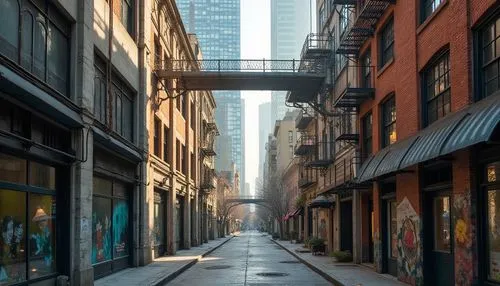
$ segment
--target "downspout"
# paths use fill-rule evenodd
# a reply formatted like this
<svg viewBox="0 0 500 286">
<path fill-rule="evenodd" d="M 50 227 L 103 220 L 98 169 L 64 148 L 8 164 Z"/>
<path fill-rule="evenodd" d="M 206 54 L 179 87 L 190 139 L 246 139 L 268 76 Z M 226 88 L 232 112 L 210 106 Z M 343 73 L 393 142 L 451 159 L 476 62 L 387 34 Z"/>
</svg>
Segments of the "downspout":
<svg viewBox="0 0 500 286">
<path fill-rule="evenodd" d="M 139 31 L 137 40 L 138 44 L 139 80 L 139 96 L 140 102 L 138 99 L 139 113 L 138 118 L 139 124 L 143 124 L 145 126 L 139 125 L 138 130 L 142 130 L 142 134 L 139 134 L 137 139 L 143 150 L 144 158 L 140 168 L 140 179 L 142 182 L 139 189 L 139 232 L 138 236 L 139 244 L 139 248 L 142 253 L 138 256 L 143 258 L 140 264 L 147 264 L 149 259 L 145 252 L 146 242 L 144 239 L 144 229 L 145 211 L 144 204 L 146 203 L 147 191 L 146 179 L 147 174 L 146 170 L 147 166 L 147 137 L 145 133 L 147 129 L 146 116 L 148 101 L 146 81 L 147 75 L 145 32 L 145 0 L 139 0 L 138 11 L 139 18 L 138 25 Z"/>
</svg>

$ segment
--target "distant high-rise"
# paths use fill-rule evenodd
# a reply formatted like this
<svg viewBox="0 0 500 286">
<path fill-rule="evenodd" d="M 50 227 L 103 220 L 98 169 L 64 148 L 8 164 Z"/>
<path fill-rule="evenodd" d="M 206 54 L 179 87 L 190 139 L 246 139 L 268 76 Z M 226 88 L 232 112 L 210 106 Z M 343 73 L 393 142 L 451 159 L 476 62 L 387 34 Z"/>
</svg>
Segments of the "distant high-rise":
<svg viewBox="0 0 500 286">
<path fill-rule="evenodd" d="M 259 164 L 259 177 L 261 181 L 263 179 L 264 169 L 264 165 L 266 154 L 266 150 L 265 146 L 268 139 L 268 136 L 271 132 L 272 125 L 271 118 L 271 102 L 267 102 L 259 105 Z"/>
<path fill-rule="evenodd" d="M 294 59 L 299 60 L 302 46 L 307 35 L 311 29 L 310 21 L 311 17 L 311 11 L 314 11 L 316 1 L 310 0 L 271 0 L 271 59 L 289 60 Z M 274 126 L 276 120 L 282 119 L 289 107 L 285 106 L 286 92 L 278 91 L 273 91 L 271 102 L 271 122 Z"/>
<path fill-rule="evenodd" d="M 197 34 L 204 59 L 240 59 L 240 0 L 176 0 L 184 25 L 188 32 Z M 225 152 L 232 152 L 231 159 L 235 164 L 243 179 L 245 178 L 244 161 L 244 151 L 242 132 L 242 117 L 242 109 L 239 91 L 219 91 L 213 93 L 216 100 L 217 107 L 216 112 L 216 119 L 221 135 L 231 137 L 231 148 L 225 148 L 226 144 L 217 144 L 217 150 L 216 169 L 221 170 L 229 170 L 230 166 L 227 166 L 227 156 L 222 155 Z M 224 162 L 220 162 L 220 157 L 224 158 Z"/>
</svg>

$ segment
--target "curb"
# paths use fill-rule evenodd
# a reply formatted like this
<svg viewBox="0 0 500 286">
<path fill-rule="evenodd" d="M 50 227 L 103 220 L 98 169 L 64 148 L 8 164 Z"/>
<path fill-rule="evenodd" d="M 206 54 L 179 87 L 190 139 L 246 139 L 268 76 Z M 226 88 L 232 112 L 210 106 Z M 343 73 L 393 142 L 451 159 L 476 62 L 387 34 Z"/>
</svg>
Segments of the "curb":
<svg viewBox="0 0 500 286">
<path fill-rule="evenodd" d="M 302 258 L 292 251 L 291 251 L 274 240 L 270 239 L 272 241 L 277 245 L 296 258 L 302 263 L 321 276 L 325 279 L 330 282 L 334 285 L 341 286 L 345 286 L 345 285 L 315 266 Z"/>
<path fill-rule="evenodd" d="M 153 286 L 156 286 L 168 284 L 171 281 L 190 268 L 198 262 L 202 258 L 210 254 L 217 249 L 228 242 L 233 238 L 234 238 L 234 235 L 231 235 L 230 237 L 223 242 L 216 246 L 210 249 L 204 253 L 198 256 L 187 264 L 183 266 L 174 272 L 167 276 L 154 283 L 150 284 Z"/>
</svg>

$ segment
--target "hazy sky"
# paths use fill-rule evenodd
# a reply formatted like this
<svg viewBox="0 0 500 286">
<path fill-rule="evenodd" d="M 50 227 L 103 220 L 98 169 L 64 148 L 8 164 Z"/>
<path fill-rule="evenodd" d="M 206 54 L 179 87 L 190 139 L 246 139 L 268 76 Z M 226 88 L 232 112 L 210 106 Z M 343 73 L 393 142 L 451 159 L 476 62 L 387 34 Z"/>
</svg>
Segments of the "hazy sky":
<svg viewBox="0 0 500 286">
<path fill-rule="evenodd" d="M 270 59 L 270 0 L 241 0 L 241 55 L 242 59 Z M 270 101 L 270 91 L 242 91 L 242 96 L 245 100 L 245 126 L 246 130 L 245 135 L 245 157 L 246 179 L 251 187 L 251 192 L 253 192 L 255 187 L 255 179 L 258 175 L 259 161 L 258 148 L 259 144 L 258 131 L 259 133 L 258 118 L 258 108 L 259 104 Z"/>
</svg>

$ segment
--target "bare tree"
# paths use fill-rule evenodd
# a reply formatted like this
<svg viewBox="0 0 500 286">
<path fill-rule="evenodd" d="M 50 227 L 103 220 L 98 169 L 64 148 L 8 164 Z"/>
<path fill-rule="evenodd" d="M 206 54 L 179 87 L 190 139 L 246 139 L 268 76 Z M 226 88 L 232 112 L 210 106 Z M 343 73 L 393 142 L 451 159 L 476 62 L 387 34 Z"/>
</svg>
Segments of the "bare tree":
<svg viewBox="0 0 500 286">
<path fill-rule="evenodd" d="M 221 187 L 217 189 L 216 197 L 217 195 L 217 217 L 219 229 L 219 236 L 223 238 L 226 234 L 226 230 L 230 217 L 232 208 L 234 204 L 228 201 L 228 197 L 231 196 L 231 190 L 226 187 Z"/>
<path fill-rule="evenodd" d="M 286 189 L 280 176 L 273 174 L 268 179 L 262 186 L 260 192 L 261 197 L 265 200 L 269 207 L 269 210 L 272 218 L 278 222 L 279 228 L 279 233 L 281 238 L 284 238 L 284 231 L 285 225 L 283 220 L 284 216 L 290 212 L 291 206 L 291 194 Z"/>
</svg>

